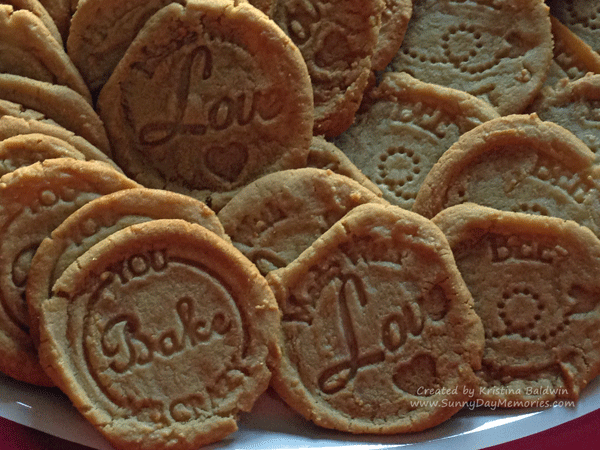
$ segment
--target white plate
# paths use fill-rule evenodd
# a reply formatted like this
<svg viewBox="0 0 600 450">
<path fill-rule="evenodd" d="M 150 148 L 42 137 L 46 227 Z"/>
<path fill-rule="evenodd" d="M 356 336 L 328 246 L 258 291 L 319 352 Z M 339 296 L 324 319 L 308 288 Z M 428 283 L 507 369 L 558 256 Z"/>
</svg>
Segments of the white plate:
<svg viewBox="0 0 600 450">
<path fill-rule="evenodd" d="M 447 422 L 428 431 L 410 435 L 380 436 L 357 436 L 335 432 L 314 426 L 289 409 L 275 394 L 269 391 L 260 398 L 251 413 L 242 415 L 239 422 L 240 430 L 221 442 L 204 448 L 202 450 L 291 450 L 312 448 L 350 450 L 371 450 L 401 448 L 419 450 L 449 448 L 460 448 L 464 450 L 474 450 L 503 443 L 549 429 L 579 417 L 600 408 L 600 377 L 587 386 L 575 407 L 568 408 L 556 406 L 547 409 L 505 410 L 478 407 L 471 409 L 465 408 Z M 101 450 L 113 450 L 107 442 L 77 411 L 60 391 L 31 386 L 0 375 L 0 416 L 13 421 L 61 438 Z"/>
</svg>

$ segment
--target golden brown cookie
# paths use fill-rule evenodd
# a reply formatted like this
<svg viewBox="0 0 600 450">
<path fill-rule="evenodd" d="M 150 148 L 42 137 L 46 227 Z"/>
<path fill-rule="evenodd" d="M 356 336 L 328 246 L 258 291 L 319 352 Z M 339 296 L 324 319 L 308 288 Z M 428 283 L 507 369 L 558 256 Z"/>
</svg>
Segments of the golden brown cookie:
<svg viewBox="0 0 600 450">
<path fill-rule="evenodd" d="M 29 11 L 38 17 L 56 41 L 62 46 L 63 42 L 62 38 L 58 29 L 52 18 L 44 6 L 37 0 L 4 0 L 1 4 L 11 5 L 14 10 L 24 9 Z"/>
<path fill-rule="evenodd" d="M 413 13 L 401 47 L 390 66 L 394 71 L 405 72 L 420 80 L 465 91 L 488 101 L 503 115 L 522 112 L 541 88 L 552 60 L 553 52 L 551 27 L 548 8 L 542 0 L 488 0 L 466 1 L 442 0 L 420 0 L 413 3 Z"/>
<path fill-rule="evenodd" d="M 25 292 L 28 272 L 33 255 L 44 238 L 75 210 L 93 199 L 117 190 L 133 188 L 139 185 L 103 163 L 62 158 L 46 160 L 21 168 L 3 176 L 0 182 L 0 284 L 0 370 L 15 378 L 35 384 L 49 385 L 50 381 L 39 364 L 37 353 L 29 333 L 29 323 Z"/>
<path fill-rule="evenodd" d="M 360 103 L 371 73 L 371 59 L 376 47 L 381 25 L 381 15 L 384 8 L 383 0 L 350 0 L 342 2 L 332 2 L 324 0 L 273 0 L 270 15 L 299 48 L 306 63 L 311 77 L 314 94 L 314 135 L 323 135 L 328 138 L 338 135 L 350 126 Z"/>
<path fill-rule="evenodd" d="M 225 240 L 229 239 L 214 212 L 201 202 L 190 197 L 166 191 L 140 188 L 119 191 L 99 197 L 84 205 L 68 217 L 54 230 L 50 236 L 42 241 L 31 262 L 26 289 L 26 297 L 28 305 L 31 336 L 35 344 L 39 345 L 39 319 L 41 304 L 48 300 L 54 283 L 69 265 L 96 243 L 117 231 L 131 225 L 157 219 L 180 219 L 203 226 Z"/>
<path fill-rule="evenodd" d="M 19 117 L 5 115 L 0 117 L 0 140 L 19 135 L 24 135 L 33 133 L 40 134 L 45 134 L 63 140 L 74 147 L 83 154 L 87 160 L 94 160 L 103 162 L 118 168 L 115 164 L 106 154 L 82 137 L 53 122 L 42 117 L 38 120 L 29 118 L 26 115 Z M 34 117 L 40 113 L 34 112 Z M 0 102 L 0 109 L 2 106 L 2 102 Z"/>
<path fill-rule="evenodd" d="M 359 205 L 370 202 L 384 204 L 388 203 L 372 192 L 348 177 L 326 170 L 311 168 L 304 168 L 278 172 L 262 177 L 244 188 L 218 213 L 218 217 L 227 233 L 236 247 L 257 266 L 263 275 L 273 270 L 288 265 L 336 222 L 351 210 Z"/>
<path fill-rule="evenodd" d="M 0 65 L 2 73 L 10 73 L 42 81 L 64 85 L 73 89 L 91 103 L 91 95 L 81 76 L 67 55 L 62 46 L 52 36 L 40 19 L 28 10 L 15 10 L 9 5 L 0 5 L 0 39 L 8 50 L 0 54 Z"/>
<path fill-rule="evenodd" d="M 319 136 L 314 136 L 310 147 L 306 166 L 319 169 L 328 170 L 351 178 L 381 197 L 382 195 L 381 189 L 375 184 L 358 168 L 354 165 L 342 150 L 332 143 Z"/>
<path fill-rule="evenodd" d="M 596 160 L 600 160 L 600 74 L 590 74 L 583 78 L 570 82 L 566 80 L 558 84 L 552 89 L 543 90 L 529 109 L 537 114 L 542 120 L 556 123 L 572 132 L 586 144 L 595 154 Z"/>
<path fill-rule="evenodd" d="M 550 122 L 543 122 L 535 115 L 514 115 L 491 120 L 466 133 L 441 157 L 428 174 L 416 198 L 413 211 L 430 218 L 442 210 L 454 205 L 470 202 L 505 211 L 519 212 L 570 219 L 591 229 L 595 235 L 600 236 L 600 167 L 594 165 L 595 155 L 583 142 L 565 128 Z"/>
<path fill-rule="evenodd" d="M 65 157 L 80 160 L 85 160 L 85 156 L 74 147 L 65 141 L 48 135 L 32 133 L 33 134 L 19 135 L 0 140 L 0 176 L 13 171 L 18 168 L 48 159 L 60 158 Z"/>
<path fill-rule="evenodd" d="M 560 219 L 500 211 L 471 204 L 445 209 L 432 220 L 446 234 L 461 274 L 473 297 L 477 314 L 481 317 L 485 332 L 485 345 L 477 397 L 496 407 L 548 407 L 552 400 L 563 398 L 577 400 L 583 388 L 600 373 L 600 241 L 585 227 Z"/>
<path fill-rule="evenodd" d="M 129 46 L 147 20 L 159 9 L 173 2 L 172 0 L 87 0 L 81 1 L 72 18 L 66 48 L 69 56 L 79 70 L 90 89 L 93 93 L 98 92 L 108 79 Z M 176 3 L 186 3 L 180 0 Z"/>
<path fill-rule="evenodd" d="M 554 42 L 554 55 L 545 85 L 552 87 L 565 77 L 572 81 L 583 77 L 589 72 L 596 73 L 600 73 L 600 55 L 565 26 L 558 21 L 555 17 L 551 16 L 552 31 Z M 541 92 L 548 88 L 544 87 Z"/>
<path fill-rule="evenodd" d="M 110 146 L 103 123 L 91 105 L 79 94 L 66 86 L 38 81 L 32 79 L 9 74 L 0 74 L 0 98 L 19 104 L 24 108 L 38 112 L 65 128 L 82 137 L 101 150 L 107 155 L 111 154 Z"/>
<path fill-rule="evenodd" d="M 68 395 L 79 410 L 118 449 L 192 449 L 221 439 L 235 431 L 238 412 L 250 410 L 258 396 L 267 389 L 271 375 L 270 368 L 280 358 L 277 337 L 279 310 L 268 285 L 253 265 L 228 243 L 203 227 L 180 220 L 157 220 L 125 228 L 102 240 L 69 266 L 54 285 L 51 299 L 42 304 L 40 359 L 57 384 Z"/>
<path fill-rule="evenodd" d="M 382 21 L 376 46 L 372 60 L 372 69 L 379 71 L 384 70 L 391 61 L 398 51 L 401 45 L 412 14 L 412 0 L 385 0 L 385 8 L 382 13 L 381 21 Z"/>
<path fill-rule="evenodd" d="M 379 86 L 368 93 L 353 125 L 334 142 L 363 173 L 381 189 L 384 198 L 391 203 L 407 209 L 411 208 L 420 187 L 430 169 L 445 151 L 464 133 L 486 121 L 498 117 L 497 113 L 488 103 L 462 91 L 422 82 L 404 73 L 386 73 Z"/>
<path fill-rule="evenodd" d="M 55 23 L 62 37 L 63 42 L 67 43 L 71 18 L 78 4 L 78 0 L 39 0 L 40 2 L 45 8 Z"/>
<path fill-rule="evenodd" d="M 457 269 L 447 242 L 440 230 L 427 219 L 398 207 L 370 204 L 357 207 L 338 222 L 286 268 L 271 272 L 266 276 L 282 311 L 282 360 L 274 372 L 272 384 L 286 402 L 304 416 L 321 426 L 357 433 L 398 433 L 419 431 L 443 422 L 458 411 L 470 397 L 477 382 L 473 371 L 480 368 L 484 339 L 482 324 L 473 309 L 473 301 Z"/>
<path fill-rule="evenodd" d="M 98 105 L 112 144 L 114 158 L 127 174 L 146 186 L 182 192 L 204 200 L 210 192 L 226 192 L 234 190 L 264 174 L 281 168 L 300 167 L 305 160 L 312 137 L 312 91 L 305 63 L 290 39 L 265 15 L 247 3 L 236 3 L 223 0 L 207 1 L 201 0 L 181 5 L 172 3 L 159 11 L 146 23 L 100 93 Z"/>
<path fill-rule="evenodd" d="M 600 51 L 600 6 L 596 1 L 582 0 L 545 0 L 550 8 L 552 15 L 556 17 L 560 22 L 564 24 L 579 37 L 596 51 Z"/>
</svg>

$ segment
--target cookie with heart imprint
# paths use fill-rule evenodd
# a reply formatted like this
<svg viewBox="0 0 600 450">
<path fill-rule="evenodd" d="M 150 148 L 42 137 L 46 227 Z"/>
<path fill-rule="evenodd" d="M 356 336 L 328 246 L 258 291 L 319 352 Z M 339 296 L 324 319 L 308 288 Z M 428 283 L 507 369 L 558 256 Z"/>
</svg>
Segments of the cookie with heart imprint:
<svg viewBox="0 0 600 450">
<path fill-rule="evenodd" d="M 246 2 L 208 1 L 188 1 L 185 6 L 173 2 L 161 9 L 147 21 L 100 92 L 98 107 L 113 147 L 113 157 L 128 175 L 147 187 L 162 188 L 188 194 L 204 201 L 212 192 L 226 193 L 239 188 L 262 175 L 284 168 L 300 167 L 305 160 L 312 137 L 313 112 L 312 91 L 307 69 L 300 53 L 281 29 L 263 13 Z"/>
<path fill-rule="evenodd" d="M 267 277 L 282 312 L 282 359 L 274 372 L 272 384 L 283 399 L 303 416 L 321 426 L 356 433 L 402 433 L 422 430 L 443 422 L 463 407 L 477 383 L 474 371 L 480 368 L 484 342 L 483 327 L 473 308 L 473 300 L 459 273 L 444 235 L 431 221 L 396 206 L 367 204 L 354 209 L 332 227 L 287 267 L 270 272 Z"/>
</svg>

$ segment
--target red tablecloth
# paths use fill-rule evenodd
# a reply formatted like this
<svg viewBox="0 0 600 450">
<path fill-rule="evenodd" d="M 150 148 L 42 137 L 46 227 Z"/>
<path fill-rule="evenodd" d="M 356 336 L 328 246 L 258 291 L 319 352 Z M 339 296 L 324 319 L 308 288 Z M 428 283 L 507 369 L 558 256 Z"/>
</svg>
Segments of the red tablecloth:
<svg viewBox="0 0 600 450">
<path fill-rule="evenodd" d="M 600 410 L 594 412 L 549 430 L 497 446 L 490 447 L 486 450 L 564 450 L 565 448 L 577 450 L 587 450 L 600 448 Z M 5 419 L 0 417 L 0 450 L 90 450 L 89 448 L 56 438 Z"/>
</svg>

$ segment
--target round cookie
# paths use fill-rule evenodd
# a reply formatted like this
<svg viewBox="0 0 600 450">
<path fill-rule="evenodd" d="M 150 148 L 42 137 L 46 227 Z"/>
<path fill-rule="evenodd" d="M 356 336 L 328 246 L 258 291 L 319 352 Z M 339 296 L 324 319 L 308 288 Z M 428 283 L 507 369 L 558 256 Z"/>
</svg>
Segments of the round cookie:
<svg viewBox="0 0 600 450">
<path fill-rule="evenodd" d="M 305 160 L 312 137 L 312 92 L 307 70 L 300 54 L 287 36 L 265 15 L 248 3 L 223 0 L 207 1 L 201 0 L 181 5 L 173 3 L 163 8 L 148 20 L 101 91 L 98 102 L 100 116 L 104 121 L 113 149 L 114 158 L 127 174 L 147 187 L 169 189 L 203 199 L 212 192 L 226 192 L 235 190 L 264 174 L 281 168 L 300 167 Z"/>
<path fill-rule="evenodd" d="M 8 50 L 0 54 L 0 65 L 2 73 L 10 73 L 42 81 L 64 85 L 73 89 L 91 103 L 91 95 L 81 76 L 67 55 L 62 46 L 55 40 L 39 18 L 29 11 L 25 10 L 15 10 L 9 5 L 0 5 L 0 39 Z"/>
<path fill-rule="evenodd" d="M 582 78 L 569 82 L 565 80 L 557 85 L 551 90 L 543 90 L 529 109 L 537 114 L 541 120 L 553 122 L 569 130 L 584 142 L 594 152 L 597 162 L 600 158 L 600 74 L 590 74 Z"/>
<path fill-rule="evenodd" d="M 546 82 L 542 92 L 555 85 L 565 78 L 572 80 L 580 79 L 589 72 L 596 73 L 600 73 L 600 55 L 584 42 L 565 26 L 558 21 L 555 17 L 551 16 L 552 31 L 554 43 L 554 54 Z"/>
<path fill-rule="evenodd" d="M 190 197 L 166 191 L 141 188 L 119 191 L 99 197 L 84 205 L 63 221 L 48 238 L 44 239 L 33 257 L 29 271 L 26 292 L 30 324 L 30 333 L 35 345 L 39 345 L 39 317 L 42 303 L 48 300 L 53 285 L 68 266 L 96 243 L 119 230 L 131 225 L 157 219 L 180 219 L 203 226 L 225 240 L 229 240 L 214 212 L 204 204 Z"/>
<path fill-rule="evenodd" d="M 108 79 L 133 40 L 148 19 L 161 8 L 174 2 L 171 0 L 86 0 L 81 1 L 72 18 L 66 47 L 68 55 L 79 70 L 91 91 L 98 92 Z M 186 3 L 180 0 L 176 3 Z"/>
<path fill-rule="evenodd" d="M 48 12 L 38 0 L 6 0 L 2 3 L 10 5 L 16 10 L 23 9 L 31 12 L 38 17 L 53 37 L 62 47 L 63 41 L 56 25 Z"/>
<path fill-rule="evenodd" d="M 381 197 L 382 193 L 379 187 L 372 182 L 361 170 L 354 165 L 342 150 L 332 143 L 319 136 L 315 136 L 309 149 L 306 166 L 319 169 L 331 171 L 351 178 Z"/>
<path fill-rule="evenodd" d="M 433 218 L 433 222 L 445 233 L 461 274 L 474 299 L 475 310 L 482 320 L 485 332 L 485 345 L 477 397 L 496 407 L 549 407 L 552 400 L 563 398 L 577 400 L 582 390 L 600 371 L 600 241 L 588 229 L 573 222 L 551 217 L 544 217 L 500 211 L 471 204 L 446 209 Z"/>
<path fill-rule="evenodd" d="M 82 137 L 101 150 L 107 155 L 111 154 L 110 146 L 103 123 L 93 108 L 80 94 L 65 86 L 49 83 L 9 74 L 0 74 L 0 99 L 7 100 L 13 102 L 40 113 L 67 129 Z"/>
<path fill-rule="evenodd" d="M 542 122 L 536 114 L 507 116 L 489 121 L 464 134 L 440 159 L 431 170 L 423 183 L 412 210 L 430 218 L 447 207 L 469 202 L 505 211 L 519 212 L 570 219 L 591 229 L 595 235 L 600 236 L 600 167 L 594 165 L 595 156 L 584 143 L 565 128 L 550 122 Z"/>
<path fill-rule="evenodd" d="M 234 245 L 249 259 L 256 264 L 263 275 L 275 269 L 284 267 L 294 260 L 320 236 L 347 213 L 359 205 L 370 202 L 384 204 L 388 203 L 373 192 L 347 177 L 326 170 L 310 168 L 283 171 L 268 175 L 257 180 L 244 188 L 218 213 L 218 217 Z"/>
<path fill-rule="evenodd" d="M 280 358 L 277 338 L 279 311 L 269 287 L 253 265 L 228 243 L 203 227 L 178 220 L 156 220 L 123 229 L 102 240 L 70 265 L 54 285 L 52 298 L 42 306 L 40 359 L 59 387 L 66 392 L 79 410 L 118 449 L 192 449 L 221 439 L 236 430 L 238 412 L 249 411 L 257 397 L 267 389 L 271 375 L 270 368 Z"/>
<path fill-rule="evenodd" d="M 385 0 L 385 8 L 382 13 L 380 29 L 378 39 L 372 59 L 372 70 L 383 71 L 391 61 L 398 51 L 401 45 L 412 14 L 412 0 Z"/>
<path fill-rule="evenodd" d="M 338 135 L 350 126 L 361 101 L 371 73 L 371 59 L 375 50 L 381 26 L 381 15 L 384 8 L 383 0 L 349 0 L 342 2 L 332 2 L 320 0 L 273 0 L 269 14 L 299 48 L 308 67 L 314 94 L 314 135 L 323 135 L 328 138 Z"/>
<path fill-rule="evenodd" d="M 488 120 L 499 117 L 498 113 L 486 102 L 464 92 L 419 81 L 405 73 L 385 73 L 379 86 L 368 93 L 353 125 L 333 141 L 363 173 L 381 189 L 384 198 L 391 203 L 406 209 L 411 209 L 418 191 L 428 172 L 441 156 L 461 135 Z"/>
<path fill-rule="evenodd" d="M 4 175 L 17 169 L 43 160 L 66 157 L 81 160 L 85 160 L 84 155 L 66 142 L 56 138 L 46 135 L 33 133 L 33 134 L 14 136 L 0 141 L 0 176 Z"/>
<path fill-rule="evenodd" d="M 46 160 L 16 170 L 0 178 L 0 203 L 1 207 L 0 222 L 0 370 L 14 378 L 34 384 L 49 385 L 50 381 L 39 364 L 37 352 L 30 335 L 27 305 L 25 299 L 25 288 L 28 272 L 33 255 L 44 238 L 76 209 L 95 198 L 118 190 L 139 187 L 139 185 L 103 163 L 76 160 L 68 158 Z"/>
<path fill-rule="evenodd" d="M 40 120 L 27 118 L 27 115 L 16 117 L 4 115 L 0 117 L 0 140 L 6 139 L 14 136 L 32 134 L 43 134 L 63 140 L 75 148 L 85 156 L 86 160 L 91 160 L 103 162 L 110 165 L 119 170 L 114 162 L 102 151 L 80 136 L 65 128 L 60 126 L 52 121 L 40 117 Z M 0 100 L 0 107 L 3 105 Z"/>
<path fill-rule="evenodd" d="M 468 401 L 477 383 L 474 371 L 480 368 L 484 339 L 482 324 L 473 309 L 473 301 L 457 269 L 447 242 L 440 230 L 427 219 L 395 206 L 369 204 L 359 206 L 346 215 L 287 267 L 268 273 L 267 278 L 282 311 L 282 356 L 280 364 L 273 373 L 272 386 L 291 407 L 320 426 L 356 433 L 393 433 L 416 432 L 436 425 L 451 417 Z"/>
<path fill-rule="evenodd" d="M 553 16 L 566 26 L 597 52 L 600 52 L 600 6 L 597 2 L 586 0 L 546 0 Z"/>
<path fill-rule="evenodd" d="M 393 71 L 405 72 L 423 81 L 462 90 L 490 102 L 502 116 L 522 112 L 538 92 L 546 78 L 553 55 L 553 44 L 548 8 L 542 0 L 484 0 L 472 1 L 436 0 L 420 0 L 413 3 L 413 13 L 401 47 L 390 66 Z"/>
</svg>

